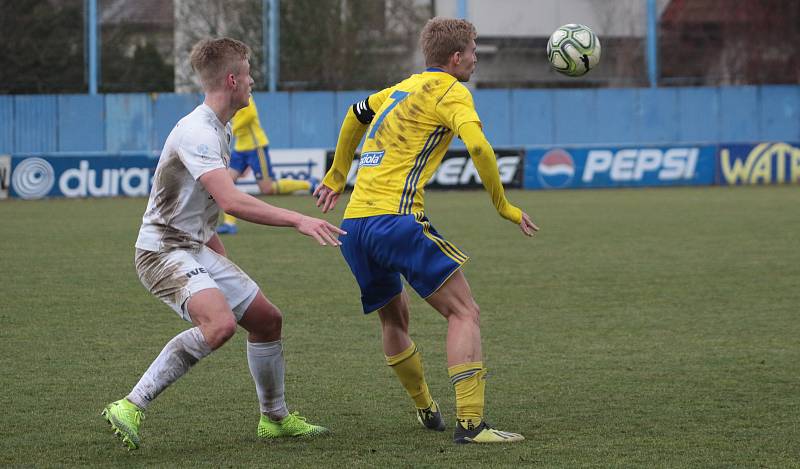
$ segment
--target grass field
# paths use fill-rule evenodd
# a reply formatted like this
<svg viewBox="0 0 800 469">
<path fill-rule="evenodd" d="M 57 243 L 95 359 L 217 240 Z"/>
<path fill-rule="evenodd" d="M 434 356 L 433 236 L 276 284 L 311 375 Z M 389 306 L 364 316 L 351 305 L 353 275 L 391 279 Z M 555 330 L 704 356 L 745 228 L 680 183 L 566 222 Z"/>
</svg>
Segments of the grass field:
<svg viewBox="0 0 800 469">
<path fill-rule="evenodd" d="M 482 311 L 484 355 L 490 376 L 487 386 L 487 416 L 501 428 L 523 433 L 528 441 L 517 445 L 455 447 L 450 432 L 431 434 L 417 426 L 410 401 L 382 360 L 377 317 L 362 317 L 355 283 L 336 249 L 320 247 L 291 230 L 267 228 L 242 223 L 239 236 L 224 238 L 229 253 L 283 310 L 289 407 L 332 429 L 331 437 L 307 441 L 262 442 L 256 438 L 257 403 L 245 356 L 245 336 L 241 333 L 167 391 L 151 407 L 143 426 L 143 448 L 129 454 L 112 436 L 98 414 L 105 404 L 124 396 L 165 343 L 187 325 L 143 289 L 132 268 L 133 247 L 145 199 L 20 201 L 0 202 L 0 298 L 0 465 L 98 466 L 497 467 L 542 466 L 579 467 L 798 467 L 800 460 L 800 190 L 797 186 L 548 192 L 510 192 L 510 198 L 528 211 L 543 230 L 534 240 L 524 238 L 516 227 L 496 216 L 483 192 L 441 192 L 428 195 L 428 214 L 440 233 L 473 257 L 465 270 Z M 413 299 L 411 333 L 423 350 L 430 387 L 452 423 L 454 401 L 444 362 L 445 322 L 418 298 Z M 310 213 L 315 211 L 309 197 L 270 199 L 280 205 Z M 343 205 L 329 219 L 338 222 Z"/>
</svg>

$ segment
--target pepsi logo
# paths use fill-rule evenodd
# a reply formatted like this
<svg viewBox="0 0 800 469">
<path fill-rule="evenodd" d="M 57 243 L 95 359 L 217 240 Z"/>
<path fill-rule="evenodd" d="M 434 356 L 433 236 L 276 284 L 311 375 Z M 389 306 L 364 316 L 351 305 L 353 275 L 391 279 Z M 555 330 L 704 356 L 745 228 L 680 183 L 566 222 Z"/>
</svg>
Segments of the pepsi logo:
<svg viewBox="0 0 800 469">
<path fill-rule="evenodd" d="M 555 149 L 546 153 L 539 162 L 537 173 L 539 181 L 543 187 L 552 188 L 560 188 L 568 186 L 571 183 L 575 173 L 575 167 L 574 162 L 570 154 L 563 150 L 559 149 Z"/>
</svg>

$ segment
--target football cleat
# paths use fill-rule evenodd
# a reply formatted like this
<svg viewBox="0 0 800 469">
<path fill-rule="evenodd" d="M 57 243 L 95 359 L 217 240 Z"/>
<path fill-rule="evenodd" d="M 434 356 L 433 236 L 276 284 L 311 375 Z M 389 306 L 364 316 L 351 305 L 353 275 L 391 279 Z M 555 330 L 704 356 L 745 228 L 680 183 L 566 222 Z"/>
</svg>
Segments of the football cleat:
<svg viewBox="0 0 800 469">
<path fill-rule="evenodd" d="M 420 424 L 422 425 L 427 429 L 438 431 L 445 431 L 445 423 L 441 415 L 441 413 L 437 403 L 433 401 L 430 407 L 423 409 L 417 409 L 417 418 Z"/>
<path fill-rule="evenodd" d="M 458 444 L 479 443 L 477 444 L 494 443 L 506 443 L 522 441 L 526 438 L 520 434 L 496 430 L 484 421 L 475 428 L 465 428 L 461 425 L 461 421 L 458 419 L 454 433 L 454 442 Z"/>
<path fill-rule="evenodd" d="M 104 408 L 101 414 L 108 422 L 114 431 L 114 435 L 120 438 L 129 450 L 133 450 L 138 449 L 140 444 L 139 429 L 141 422 L 144 418 L 144 411 L 126 399 L 121 399 L 110 404 Z"/>
<path fill-rule="evenodd" d="M 229 234 L 233 235 L 238 233 L 238 229 L 236 225 L 234 224 L 227 223 L 223 223 L 217 227 L 216 232 L 219 234 Z"/>
<path fill-rule="evenodd" d="M 272 421 L 265 415 L 261 416 L 257 431 L 259 437 L 267 439 L 287 437 L 311 437 L 320 435 L 330 432 L 327 428 L 307 423 L 306 418 L 301 416 L 297 412 L 293 412 L 278 422 Z"/>
</svg>

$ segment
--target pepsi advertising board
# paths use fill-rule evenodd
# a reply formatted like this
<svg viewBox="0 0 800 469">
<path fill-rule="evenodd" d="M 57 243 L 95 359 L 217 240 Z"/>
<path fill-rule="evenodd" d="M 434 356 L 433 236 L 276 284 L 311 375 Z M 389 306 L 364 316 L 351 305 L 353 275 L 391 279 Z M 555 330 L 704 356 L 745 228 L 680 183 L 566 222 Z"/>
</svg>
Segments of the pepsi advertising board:
<svg viewBox="0 0 800 469">
<path fill-rule="evenodd" d="M 755 144 L 742 144 L 720 145 L 718 159 L 717 184 L 722 185 L 781 184 L 794 183 L 800 183 L 800 144 L 794 144 L 779 142 L 767 142 Z"/>
<path fill-rule="evenodd" d="M 710 185 L 714 183 L 716 146 L 692 146 L 615 147 L 575 147 L 536 149 L 529 149 L 526 154 L 525 189 L 560 189 L 694 185 Z"/>
<path fill-rule="evenodd" d="M 451 149 L 446 152 L 440 165 L 424 187 L 436 189 L 468 189 L 483 188 L 481 180 L 468 152 L 464 149 Z M 501 181 L 505 188 L 522 188 L 523 177 L 525 162 L 525 152 L 521 148 L 503 149 L 494 148 Z M 349 188 L 354 186 L 359 166 L 376 166 L 384 155 L 369 154 L 369 159 L 362 163 L 357 153 L 348 175 L 347 184 Z M 333 161 L 334 152 L 328 152 L 328 169 Z"/>
</svg>

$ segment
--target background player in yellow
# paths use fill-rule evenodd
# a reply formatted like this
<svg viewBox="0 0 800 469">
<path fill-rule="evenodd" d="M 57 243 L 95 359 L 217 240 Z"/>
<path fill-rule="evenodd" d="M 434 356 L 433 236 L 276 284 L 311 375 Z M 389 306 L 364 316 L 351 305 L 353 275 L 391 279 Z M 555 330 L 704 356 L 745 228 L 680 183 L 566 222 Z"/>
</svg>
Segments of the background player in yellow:
<svg viewBox="0 0 800 469">
<path fill-rule="evenodd" d="M 484 135 L 470 92 L 460 82 L 468 81 L 477 63 L 474 25 L 466 21 L 439 17 L 429 20 L 422 31 L 420 41 L 428 69 L 353 105 L 343 121 L 332 167 L 315 191 L 318 206 L 326 213 L 335 206 L 344 187 L 355 149 L 366 131 L 355 187 L 345 212 L 342 227 L 348 234 L 342 237 L 342 252 L 359 285 L 364 313 L 377 311 L 381 321 L 383 346 L 387 364 L 392 367 L 415 404 L 418 420 L 427 428 L 441 431 L 446 428 L 440 410 L 430 394 L 425 379 L 420 353 L 408 333 L 409 305 L 400 275 L 448 321 L 447 354 L 448 370 L 456 395 L 456 423 L 454 438 L 455 443 L 489 443 L 522 441 L 523 435 L 493 429 L 484 418 L 485 369 L 482 361 L 479 310 L 461 268 L 469 257 L 437 233 L 424 214 L 424 186 L 439 165 L 454 135 L 463 140 L 494 206 L 502 217 L 518 225 L 524 235 L 532 236 L 538 229 L 529 216 L 507 201 L 500 179 L 493 150 Z"/>
<path fill-rule="evenodd" d="M 289 194 L 299 191 L 311 191 L 314 187 L 314 180 L 276 179 L 269 157 L 269 141 L 260 123 L 258 112 L 252 96 L 247 107 L 243 108 L 236 113 L 232 120 L 232 131 L 235 137 L 234 150 L 231 155 L 229 171 L 235 182 L 242 175 L 248 166 L 252 169 L 258 186 L 261 192 L 266 195 L 279 194 Z M 218 234 L 237 234 L 236 218 L 226 213 L 223 222 L 217 229 Z"/>
</svg>

